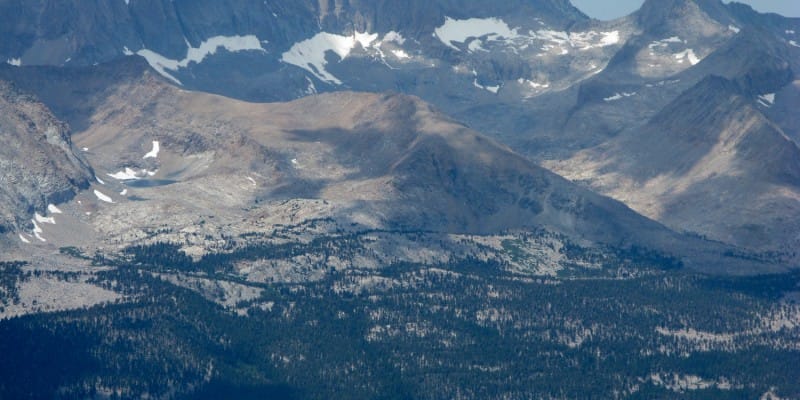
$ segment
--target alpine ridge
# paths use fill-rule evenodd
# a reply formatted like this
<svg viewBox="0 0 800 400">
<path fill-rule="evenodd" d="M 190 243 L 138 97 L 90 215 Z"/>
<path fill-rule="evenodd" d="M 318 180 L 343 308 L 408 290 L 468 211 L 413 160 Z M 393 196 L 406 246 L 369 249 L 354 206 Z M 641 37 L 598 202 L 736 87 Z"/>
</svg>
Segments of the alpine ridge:
<svg viewBox="0 0 800 400">
<path fill-rule="evenodd" d="M 595 21 L 564 0 L 0 0 L 0 399 L 226 399 L 348 400 L 621 399 L 800 399 L 800 227 L 800 19 L 760 13 L 743 4 L 718 0 L 646 0 L 636 12 L 612 21 Z"/>
</svg>

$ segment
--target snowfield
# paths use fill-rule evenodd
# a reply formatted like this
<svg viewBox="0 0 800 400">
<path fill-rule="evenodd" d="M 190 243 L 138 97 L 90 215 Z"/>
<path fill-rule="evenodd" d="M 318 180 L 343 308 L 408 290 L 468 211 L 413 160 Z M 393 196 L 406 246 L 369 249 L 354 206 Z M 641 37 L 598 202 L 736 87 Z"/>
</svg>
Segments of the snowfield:
<svg viewBox="0 0 800 400">
<path fill-rule="evenodd" d="M 443 25 L 435 29 L 434 34 L 443 44 L 456 50 L 461 50 L 452 43 L 465 43 L 468 38 L 480 38 L 484 36 L 489 36 L 488 40 L 495 40 L 499 38 L 511 39 L 519 37 L 517 29 L 512 29 L 502 20 L 498 18 L 472 18 L 464 20 L 458 20 L 446 17 Z"/>
<path fill-rule="evenodd" d="M 291 64 L 306 70 L 322 81 L 339 85 L 343 83 L 326 69 L 327 62 L 326 56 L 329 52 L 333 52 L 342 60 L 346 59 L 358 43 L 362 48 L 367 49 L 377 40 L 379 34 L 362 33 L 356 32 L 351 36 L 345 36 L 322 32 L 309 39 L 294 44 L 287 52 L 283 53 L 281 60 L 285 63 Z"/>
<path fill-rule="evenodd" d="M 197 47 L 192 47 L 187 41 L 187 54 L 185 58 L 181 60 L 176 60 L 170 59 L 148 49 L 142 49 L 134 53 L 126 47 L 123 50 L 123 54 L 130 55 L 136 54 L 145 58 L 148 63 L 154 69 L 161 75 L 180 85 L 183 85 L 179 80 L 170 74 L 167 70 L 176 71 L 181 68 L 186 68 L 191 63 L 200 63 L 207 57 L 213 55 L 221 48 L 231 53 L 245 51 L 266 51 L 262 46 L 262 42 L 254 35 L 248 35 L 244 36 L 218 36 L 212 37 L 203 42 Z"/>
</svg>

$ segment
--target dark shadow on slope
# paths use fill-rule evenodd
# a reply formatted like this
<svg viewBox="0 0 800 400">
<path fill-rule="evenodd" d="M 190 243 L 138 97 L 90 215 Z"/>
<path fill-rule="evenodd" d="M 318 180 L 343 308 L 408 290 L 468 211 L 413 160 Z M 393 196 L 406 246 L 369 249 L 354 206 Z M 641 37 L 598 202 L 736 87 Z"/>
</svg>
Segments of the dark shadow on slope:
<svg viewBox="0 0 800 400">
<path fill-rule="evenodd" d="M 16 67 L 0 63 L 0 78 L 13 82 L 19 88 L 38 97 L 60 119 L 67 122 L 73 132 L 80 132 L 88 129 L 91 124 L 90 119 L 96 108 L 103 104 L 105 99 L 116 86 L 141 78 L 146 71 L 152 71 L 146 61 L 140 57 L 125 57 L 108 63 L 82 68 L 69 68 L 44 66 Z"/>
</svg>

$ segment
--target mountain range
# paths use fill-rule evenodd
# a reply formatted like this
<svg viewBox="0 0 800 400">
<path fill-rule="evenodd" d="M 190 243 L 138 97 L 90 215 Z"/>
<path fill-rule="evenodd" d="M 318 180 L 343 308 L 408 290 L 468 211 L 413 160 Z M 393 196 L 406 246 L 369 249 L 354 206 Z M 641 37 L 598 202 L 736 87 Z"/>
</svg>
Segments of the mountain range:
<svg viewBox="0 0 800 400">
<path fill-rule="evenodd" d="M 715 0 L 647 0 L 637 12 L 613 21 L 593 21 L 565 0 L 409 0 L 65 0 L 0 0 L 0 129 L 0 319 L 5 337 L 45 337 L 57 331 L 85 352 L 64 357 L 55 369 L 86 359 L 85 375 L 67 377 L 48 370 L 53 389 L 0 364 L 0 397 L 26 397 L 11 382 L 20 379 L 28 397 L 188 397 L 222 386 L 320 399 L 351 386 L 353 398 L 376 397 L 385 390 L 402 398 L 498 398 L 580 397 L 599 384 L 607 397 L 665 397 L 684 393 L 755 396 L 797 395 L 796 374 L 774 366 L 796 353 L 800 322 L 796 304 L 800 209 L 800 19 L 756 12 L 746 5 Z M 771 355 L 747 377 L 711 360 L 710 351 L 733 364 L 741 357 Z M 33 358 L 36 346 L 15 347 L 0 339 L 0 350 L 13 360 Z M 342 346 L 310 355 L 321 331 Z M 432 378 L 434 363 L 462 378 L 449 382 Z M 566 365 L 578 366 L 588 381 L 571 385 Z M 120 362 L 114 340 L 125 341 L 130 359 Z M 511 356 L 542 362 L 533 371 L 511 360 Z M 482 349 L 495 344 L 505 356 L 490 360 Z M 627 376 L 621 359 L 634 360 L 636 375 Z M 273 325 L 282 335 L 257 335 Z M 285 334 L 294 330 L 305 339 L 292 342 Z M 250 345 L 270 356 L 253 355 Z"/>
<path fill-rule="evenodd" d="M 800 48 L 794 38 L 798 20 L 757 13 L 737 3 L 725 5 L 715 0 L 676 0 L 667 2 L 648 1 L 633 15 L 610 23 L 590 20 L 566 1 L 511 2 L 501 6 L 447 1 L 412 3 L 399 7 L 393 2 L 297 2 L 290 4 L 242 1 L 206 3 L 170 1 L 98 2 L 6 2 L 4 8 L 23 10 L 14 24 L 6 24 L 0 56 L 17 68 L 5 67 L 4 79 L 34 91 L 51 108 L 89 107 L 83 99 L 61 96 L 51 81 L 73 78 L 19 78 L 29 66 L 57 66 L 70 71 L 110 62 L 104 70 L 127 67 L 112 60 L 139 55 L 170 84 L 251 101 L 284 101 L 319 92 L 360 91 L 374 92 L 393 91 L 421 97 L 452 117 L 510 147 L 514 151 L 588 187 L 622 201 L 636 211 L 679 232 L 687 232 L 756 251 L 789 252 L 798 235 L 792 223 L 796 210 L 796 128 L 782 98 L 791 98 Z M 66 88 L 74 93 L 108 90 L 114 75 L 99 82 L 82 79 L 79 88 Z M 728 160 L 733 140 L 743 140 L 755 136 L 741 152 L 750 161 Z M 60 113 L 76 130 L 92 123 L 76 119 L 76 109 Z M 779 146 L 784 157 L 768 160 L 762 157 L 773 152 Z M 742 123 L 754 133 L 741 135 Z M 120 168 L 125 158 L 113 160 Z"/>
</svg>

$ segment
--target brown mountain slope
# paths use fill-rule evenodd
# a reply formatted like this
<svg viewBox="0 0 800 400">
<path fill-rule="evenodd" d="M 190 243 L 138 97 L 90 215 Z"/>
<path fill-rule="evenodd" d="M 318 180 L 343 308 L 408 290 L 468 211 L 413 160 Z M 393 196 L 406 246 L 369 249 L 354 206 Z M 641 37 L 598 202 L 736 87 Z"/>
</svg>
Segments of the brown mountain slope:
<svg viewBox="0 0 800 400">
<path fill-rule="evenodd" d="M 58 115 L 79 128 L 73 138 L 103 180 L 67 211 L 74 220 L 46 233 L 71 245 L 106 248 L 157 240 L 181 241 L 200 252 L 214 248 L 226 238 L 254 232 L 269 233 L 278 227 L 325 219 L 337 229 L 380 229 L 468 234 L 496 234 L 511 230 L 546 230 L 563 234 L 581 243 L 602 243 L 617 246 L 645 246 L 680 255 L 699 268 L 716 268 L 725 246 L 683 237 L 639 215 L 618 202 L 590 192 L 530 162 L 489 139 L 444 116 L 416 97 L 343 92 L 310 97 L 288 103 L 256 104 L 175 88 L 138 62 L 124 62 L 82 70 L 42 68 L 11 69 L 19 84 L 47 98 Z M 726 266 L 753 268 L 752 264 L 725 261 Z M 49 93 L 57 85 L 59 96 Z"/>
<path fill-rule="evenodd" d="M 418 99 L 399 95 L 342 93 L 312 97 L 288 103 L 253 104 L 205 94 L 178 90 L 145 72 L 144 78 L 116 87 L 94 111 L 90 128 L 76 134 L 75 141 L 91 149 L 89 157 L 98 170 L 116 171 L 125 167 L 156 169 L 151 160 L 137 160 L 152 140 L 159 141 L 164 157 L 159 156 L 157 177 L 187 183 L 233 174 L 253 174 L 265 182 L 253 195 L 265 202 L 297 198 L 320 198 L 342 205 L 341 215 L 348 213 L 380 216 L 369 224 L 385 227 L 439 231 L 482 233 L 545 225 L 594 240 L 627 242 L 644 230 L 665 233 L 659 225 L 638 217 L 622 205 L 579 188 L 442 115 Z"/>
<path fill-rule="evenodd" d="M 752 248 L 781 250 L 800 233 L 800 150 L 794 142 L 785 136 L 781 129 L 766 118 L 751 99 L 741 94 L 740 86 L 723 78 L 709 77 L 682 95 L 640 129 L 629 132 L 607 144 L 585 151 L 566 161 L 554 165 L 557 170 L 574 179 L 587 180 L 593 188 L 628 203 L 634 209 L 671 227 L 700 233 L 716 239 Z"/>
</svg>

